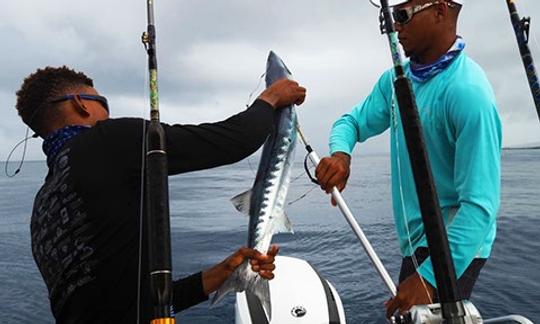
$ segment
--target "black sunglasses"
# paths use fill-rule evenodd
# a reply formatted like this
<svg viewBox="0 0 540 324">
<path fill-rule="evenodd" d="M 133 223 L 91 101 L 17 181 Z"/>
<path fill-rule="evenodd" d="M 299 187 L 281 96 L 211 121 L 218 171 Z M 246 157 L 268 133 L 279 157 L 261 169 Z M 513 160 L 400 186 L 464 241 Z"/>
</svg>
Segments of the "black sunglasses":
<svg viewBox="0 0 540 324">
<path fill-rule="evenodd" d="M 97 95 L 83 94 L 73 94 L 71 95 L 67 95 L 57 98 L 50 100 L 49 103 L 56 103 L 69 100 L 73 100 L 78 97 L 78 98 L 86 100 L 98 101 L 108 113 L 109 111 L 110 113 L 107 99 L 105 97 Z"/>
</svg>

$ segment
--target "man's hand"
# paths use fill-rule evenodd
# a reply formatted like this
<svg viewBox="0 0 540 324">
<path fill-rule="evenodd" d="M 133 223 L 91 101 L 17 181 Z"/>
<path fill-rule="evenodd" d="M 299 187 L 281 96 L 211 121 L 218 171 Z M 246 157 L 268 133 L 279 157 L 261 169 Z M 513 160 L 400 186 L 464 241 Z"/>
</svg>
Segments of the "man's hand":
<svg viewBox="0 0 540 324">
<path fill-rule="evenodd" d="M 252 270 L 258 273 L 262 277 L 269 280 L 274 278 L 273 272 L 275 268 L 274 260 L 280 248 L 276 245 L 272 245 L 265 255 L 254 249 L 243 247 L 238 250 L 227 258 L 222 262 L 207 270 L 202 273 L 203 289 L 206 295 L 208 295 L 219 288 L 232 273 L 243 263 L 245 259 L 250 259 L 250 263 Z"/>
<path fill-rule="evenodd" d="M 237 267 L 241 265 L 246 258 L 250 259 L 250 264 L 253 271 L 259 273 L 260 276 L 267 279 L 273 279 L 274 277 L 273 271 L 275 268 L 274 260 L 280 248 L 276 245 L 272 245 L 268 251 L 267 254 L 263 254 L 258 251 L 254 249 L 243 247 L 238 250 L 232 255 L 227 258 L 224 262 L 230 275 Z"/>
<path fill-rule="evenodd" d="M 427 281 L 423 281 L 426 283 L 427 291 L 422 283 L 421 278 L 417 272 L 404 280 L 398 287 L 398 291 L 396 296 L 385 303 L 386 309 L 386 317 L 390 319 L 398 309 L 401 315 L 415 305 L 426 305 L 431 303 L 433 299 L 434 289 Z"/>
<path fill-rule="evenodd" d="M 326 157 L 321 160 L 316 169 L 315 175 L 322 189 L 327 193 L 331 193 L 333 187 L 337 187 L 340 192 L 344 190 L 345 187 L 350 174 L 350 157 L 348 154 L 341 152 L 336 152 L 330 157 Z M 333 196 L 331 200 L 333 206 L 337 206 Z"/>
<path fill-rule="evenodd" d="M 287 79 L 280 79 L 272 84 L 272 85 L 262 92 L 258 98 L 265 101 L 271 105 L 276 109 L 288 106 L 293 104 L 298 105 L 303 104 L 306 94 L 306 89 L 302 87 L 295 81 Z"/>
</svg>

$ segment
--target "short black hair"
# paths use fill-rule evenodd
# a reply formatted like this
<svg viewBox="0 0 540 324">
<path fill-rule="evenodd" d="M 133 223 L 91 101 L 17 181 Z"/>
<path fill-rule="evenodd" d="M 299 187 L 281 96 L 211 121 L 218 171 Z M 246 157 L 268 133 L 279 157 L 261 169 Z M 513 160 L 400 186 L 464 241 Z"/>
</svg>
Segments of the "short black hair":
<svg viewBox="0 0 540 324">
<path fill-rule="evenodd" d="M 57 112 L 49 102 L 54 98 L 63 95 L 68 90 L 83 86 L 88 86 L 93 87 L 93 80 L 81 72 L 78 72 L 66 66 L 60 67 L 47 67 L 40 69 L 26 77 L 22 84 L 20 89 L 16 92 L 17 99 L 16 108 L 24 123 L 28 125 L 31 129 L 40 135 L 44 133 L 46 123 L 56 118 Z"/>
</svg>

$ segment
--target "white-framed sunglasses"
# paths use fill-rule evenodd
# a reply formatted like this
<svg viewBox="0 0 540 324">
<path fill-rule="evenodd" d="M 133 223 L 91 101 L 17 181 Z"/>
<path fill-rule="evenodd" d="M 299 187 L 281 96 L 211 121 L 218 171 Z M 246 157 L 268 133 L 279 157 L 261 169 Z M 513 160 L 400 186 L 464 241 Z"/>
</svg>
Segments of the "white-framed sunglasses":
<svg viewBox="0 0 540 324">
<path fill-rule="evenodd" d="M 449 7 L 455 6 L 451 2 L 443 1 L 433 1 L 420 5 L 416 5 L 392 10 L 393 21 L 402 25 L 406 24 L 412 19 L 415 14 L 427 9 L 435 5 L 443 3 L 447 3 Z"/>
</svg>

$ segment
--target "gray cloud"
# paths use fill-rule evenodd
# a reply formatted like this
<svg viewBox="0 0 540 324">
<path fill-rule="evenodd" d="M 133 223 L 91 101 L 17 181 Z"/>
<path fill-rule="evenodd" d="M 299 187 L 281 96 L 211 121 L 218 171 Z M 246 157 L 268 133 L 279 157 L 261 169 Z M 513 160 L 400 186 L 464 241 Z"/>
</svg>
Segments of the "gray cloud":
<svg viewBox="0 0 540 324">
<path fill-rule="evenodd" d="M 168 122 L 195 123 L 222 119 L 244 108 L 249 94 L 255 87 L 264 68 L 267 51 L 272 49 L 282 56 L 298 80 L 308 88 L 309 97 L 299 112 L 304 131 L 322 155 L 326 150 L 326 139 L 332 122 L 368 94 L 381 72 L 390 67 L 388 44 L 378 29 L 378 12 L 365 0 L 316 1 L 302 0 L 289 1 L 235 0 L 220 1 L 202 0 L 161 0 L 156 2 L 160 96 L 163 120 Z M 140 35 L 146 27 L 146 1 L 117 0 L 113 1 L 97 0 L 90 2 L 59 0 L 19 0 L 4 3 L 0 16 L 0 32 L 4 44 L 0 59 L 4 66 L 0 78 L 0 103 L 5 112 L 0 128 L 0 160 L 4 159 L 10 149 L 24 134 L 25 129 L 14 109 L 15 93 L 24 77 L 40 66 L 65 64 L 84 71 L 94 79 L 98 90 L 110 98 L 113 116 L 146 116 L 146 55 L 140 42 Z M 466 38 L 468 54 L 483 66 L 495 89 L 505 130 L 503 143 L 510 145 L 540 141 L 540 130 L 508 15 L 505 3 L 491 0 L 470 0 L 464 8 L 460 24 L 460 33 Z M 540 2 L 532 0 L 518 1 L 521 15 L 534 15 L 540 12 Z M 388 138 L 382 137 L 363 146 L 363 151 L 388 151 Z M 30 159 L 42 159 L 39 140 L 33 140 L 28 155 Z M 540 63 L 540 44 L 533 38 L 530 43 L 536 62 Z M 538 17 L 533 17 L 531 36 L 539 35 Z"/>
</svg>

